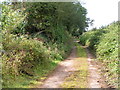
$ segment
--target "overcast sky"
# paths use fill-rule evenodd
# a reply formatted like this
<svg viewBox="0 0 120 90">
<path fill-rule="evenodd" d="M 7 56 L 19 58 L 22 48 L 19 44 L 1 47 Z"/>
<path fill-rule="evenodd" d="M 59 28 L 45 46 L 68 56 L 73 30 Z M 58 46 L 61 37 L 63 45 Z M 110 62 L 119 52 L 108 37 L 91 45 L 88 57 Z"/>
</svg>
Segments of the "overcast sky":
<svg viewBox="0 0 120 90">
<path fill-rule="evenodd" d="M 117 21 L 118 19 L 118 3 L 120 0 L 79 0 L 81 1 L 87 4 L 83 4 L 83 6 L 87 9 L 88 13 L 87 17 L 88 17 L 95 20 L 94 25 L 93 26 L 88 29 L 90 29 L 94 27 L 97 27 L 98 28 L 102 26 L 103 25 L 104 26 L 109 24 L 113 22 L 113 21 Z"/>
</svg>

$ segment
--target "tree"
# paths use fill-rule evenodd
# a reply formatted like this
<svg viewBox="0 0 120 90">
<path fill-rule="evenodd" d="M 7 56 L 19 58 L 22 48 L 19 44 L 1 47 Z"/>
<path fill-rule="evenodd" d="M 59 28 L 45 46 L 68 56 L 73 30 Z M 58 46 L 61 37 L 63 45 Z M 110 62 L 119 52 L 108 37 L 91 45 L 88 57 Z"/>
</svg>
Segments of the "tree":
<svg viewBox="0 0 120 90">
<path fill-rule="evenodd" d="M 30 33 L 41 32 L 43 34 L 50 34 L 50 32 L 51 28 L 55 27 L 59 27 L 60 25 L 64 27 L 66 31 L 67 30 L 70 34 L 77 36 L 76 35 L 78 36 L 82 34 L 85 30 L 86 27 L 88 27 L 88 24 L 92 22 L 89 21 L 91 20 L 86 17 L 87 11 L 80 3 L 81 2 L 63 2 L 65 3 L 61 2 L 54 2 L 50 3 L 46 2 L 39 2 L 35 3 L 37 2 L 32 3 L 28 2 L 26 3 L 22 3 L 25 9 L 26 14 L 27 12 L 27 16 L 26 21 L 27 19 L 26 31 Z M 15 4 L 18 6 L 21 4 L 19 3 Z"/>
</svg>

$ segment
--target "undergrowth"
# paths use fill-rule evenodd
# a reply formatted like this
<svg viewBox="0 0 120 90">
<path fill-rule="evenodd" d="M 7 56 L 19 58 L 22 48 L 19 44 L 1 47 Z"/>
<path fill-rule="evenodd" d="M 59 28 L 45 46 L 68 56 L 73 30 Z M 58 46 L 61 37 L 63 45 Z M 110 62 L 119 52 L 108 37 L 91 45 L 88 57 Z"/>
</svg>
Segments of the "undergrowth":
<svg viewBox="0 0 120 90">
<path fill-rule="evenodd" d="M 5 88 L 25 88 L 34 87 L 34 85 L 38 83 L 39 80 L 45 79 L 46 76 L 56 67 L 57 63 L 66 58 L 70 51 L 72 46 L 72 38 L 67 31 L 66 32 L 64 27 L 60 26 L 56 28 L 50 28 L 52 29 L 56 29 L 56 32 L 51 31 L 53 35 L 55 33 L 56 37 L 55 35 L 51 40 L 47 37 L 45 37 L 40 34 L 37 35 L 36 33 L 32 35 L 32 34 L 25 33 L 23 34 L 20 30 L 20 33 L 18 29 L 23 27 L 21 27 L 24 21 L 25 17 L 25 15 L 22 15 L 22 12 L 14 11 L 8 6 L 4 5 L 2 7 L 2 19 L 1 17 L 2 25 L 2 32 L 1 30 L 2 38 L 2 46 L 1 50 L 2 64 L 2 87 Z M 16 31 L 17 29 L 17 33 L 16 35 Z M 58 31 L 61 30 L 61 32 Z"/>
</svg>

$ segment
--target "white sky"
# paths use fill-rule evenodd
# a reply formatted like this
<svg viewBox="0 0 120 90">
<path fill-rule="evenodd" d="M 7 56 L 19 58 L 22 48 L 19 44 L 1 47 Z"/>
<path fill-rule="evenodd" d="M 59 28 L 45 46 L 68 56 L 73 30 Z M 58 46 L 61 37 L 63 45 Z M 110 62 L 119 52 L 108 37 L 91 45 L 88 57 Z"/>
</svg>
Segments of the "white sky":
<svg viewBox="0 0 120 90">
<path fill-rule="evenodd" d="M 113 22 L 113 21 L 117 21 L 118 19 L 118 3 L 120 0 L 79 0 L 81 1 L 87 4 L 83 4 L 83 6 L 87 9 L 88 13 L 87 17 L 88 17 L 95 20 L 94 23 L 94 25 L 88 28 L 91 29 L 95 27 L 99 28 L 99 27 L 107 25 Z"/>
</svg>

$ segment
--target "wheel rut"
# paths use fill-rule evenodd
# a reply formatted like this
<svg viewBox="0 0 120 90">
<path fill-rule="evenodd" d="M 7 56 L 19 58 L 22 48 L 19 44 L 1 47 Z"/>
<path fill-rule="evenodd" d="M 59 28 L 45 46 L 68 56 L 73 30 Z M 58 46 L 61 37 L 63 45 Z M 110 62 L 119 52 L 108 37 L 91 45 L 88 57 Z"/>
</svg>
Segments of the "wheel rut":
<svg viewBox="0 0 120 90">
<path fill-rule="evenodd" d="M 88 65 L 89 73 L 88 80 L 88 84 L 89 88 L 108 88 L 107 83 L 106 85 L 105 78 L 100 74 L 102 73 L 100 69 L 101 67 L 100 61 L 99 63 L 97 60 L 94 60 L 95 58 L 91 53 L 89 50 L 90 49 L 86 49 L 86 50 L 88 57 Z"/>
<path fill-rule="evenodd" d="M 72 50 L 72 52 L 69 57 L 65 60 L 59 63 L 59 64 L 55 70 L 45 81 L 43 85 L 39 86 L 39 88 L 60 88 L 60 86 L 63 82 L 66 77 L 67 77 L 75 71 L 75 68 L 73 67 L 74 63 L 74 59 L 76 58 L 76 48 L 75 46 Z"/>
<path fill-rule="evenodd" d="M 53 73 L 49 75 L 47 79 L 43 82 L 44 83 L 36 88 L 61 88 L 61 84 L 64 82 L 65 78 L 69 77 L 72 74 L 76 71 L 78 70 L 73 66 L 78 62 L 74 61 L 78 58 L 77 55 L 77 49 L 75 46 L 72 50 L 72 51 L 69 57 L 63 61 L 61 61 L 53 72 Z M 88 81 L 86 82 L 88 82 L 88 86 L 85 87 L 92 88 L 108 88 L 104 78 L 100 73 L 101 73 L 99 68 L 102 66 L 98 65 L 94 59 L 95 59 L 94 57 L 89 50 L 85 47 L 82 48 L 86 48 L 88 66 L 88 78 L 87 76 Z M 80 64 L 80 61 L 79 62 Z"/>
</svg>

